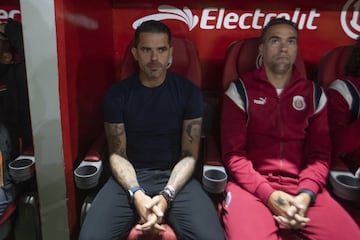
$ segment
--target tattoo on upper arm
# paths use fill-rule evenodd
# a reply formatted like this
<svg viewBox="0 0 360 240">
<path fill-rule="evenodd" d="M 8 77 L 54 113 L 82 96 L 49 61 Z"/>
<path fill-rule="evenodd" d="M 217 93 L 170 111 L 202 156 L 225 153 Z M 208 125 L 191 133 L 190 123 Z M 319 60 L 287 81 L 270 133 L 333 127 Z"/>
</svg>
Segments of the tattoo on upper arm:
<svg viewBox="0 0 360 240">
<path fill-rule="evenodd" d="M 194 120 L 190 122 L 189 122 L 186 128 L 186 132 L 188 139 L 190 143 L 194 143 L 193 142 L 196 136 L 199 137 L 201 132 L 201 120 L 199 119 L 195 120 Z"/>
<path fill-rule="evenodd" d="M 123 157 L 126 157 L 126 153 L 125 138 L 125 131 L 124 124 L 109 124 L 108 127 L 108 138 L 110 150 L 118 154 Z"/>
<path fill-rule="evenodd" d="M 181 159 L 182 159 L 186 157 L 192 156 L 191 152 L 186 150 L 185 150 L 183 151 L 182 151 L 180 160 Z"/>
<path fill-rule="evenodd" d="M 110 133 L 112 138 L 115 138 L 124 134 L 125 133 L 124 128 L 125 127 L 121 124 L 111 124 L 110 127 Z"/>
</svg>

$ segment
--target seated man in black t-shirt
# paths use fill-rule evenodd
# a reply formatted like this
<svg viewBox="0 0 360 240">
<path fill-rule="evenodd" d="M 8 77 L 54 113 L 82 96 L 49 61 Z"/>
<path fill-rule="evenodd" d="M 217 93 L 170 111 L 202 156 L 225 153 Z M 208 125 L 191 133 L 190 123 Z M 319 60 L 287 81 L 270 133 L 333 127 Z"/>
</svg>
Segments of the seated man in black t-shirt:
<svg viewBox="0 0 360 240">
<path fill-rule="evenodd" d="M 167 26 L 157 21 L 148 21 L 141 24 L 135 32 L 135 41 L 132 52 L 139 65 L 140 72 L 112 86 L 107 93 L 104 100 L 104 117 L 112 176 L 97 195 L 85 219 L 80 235 L 80 240 L 103 239 L 126 239 L 131 228 L 137 223 L 136 228 L 140 231 L 163 231 L 163 217 L 173 229 L 179 239 L 216 240 L 224 239 L 223 232 L 213 204 L 202 188 L 199 182 L 193 178 L 193 174 L 198 156 L 203 111 L 201 90 L 188 80 L 167 70 L 168 63 L 172 55 L 171 36 L 170 31 Z"/>
</svg>

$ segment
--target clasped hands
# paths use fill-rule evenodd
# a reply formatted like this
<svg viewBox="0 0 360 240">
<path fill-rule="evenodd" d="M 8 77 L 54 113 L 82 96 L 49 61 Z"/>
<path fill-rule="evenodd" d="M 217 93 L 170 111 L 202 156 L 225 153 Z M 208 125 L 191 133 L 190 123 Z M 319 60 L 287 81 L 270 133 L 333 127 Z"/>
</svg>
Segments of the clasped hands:
<svg viewBox="0 0 360 240">
<path fill-rule="evenodd" d="M 140 220 L 136 227 L 137 230 L 145 232 L 160 232 L 166 230 L 162 224 L 164 214 L 168 206 L 166 199 L 161 195 L 157 195 L 152 198 L 141 191 L 136 191 L 134 198 L 134 204 L 140 217 Z"/>
<path fill-rule="evenodd" d="M 305 227 L 310 220 L 309 218 L 305 216 L 310 204 L 311 200 L 310 196 L 306 193 L 302 193 L 296 196 L 292 196 L 282 191 L 274 191 L 270 196 L 268 200 L 267 205 L 274 215 L 272 215 L 281 228 L 294 229 L 300 229 Z"/>
</svg>

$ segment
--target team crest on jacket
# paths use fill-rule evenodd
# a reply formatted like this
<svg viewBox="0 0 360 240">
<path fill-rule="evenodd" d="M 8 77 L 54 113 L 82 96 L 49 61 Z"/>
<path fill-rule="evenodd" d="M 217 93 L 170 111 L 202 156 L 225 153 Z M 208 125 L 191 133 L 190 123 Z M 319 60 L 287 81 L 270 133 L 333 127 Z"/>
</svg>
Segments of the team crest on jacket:
<svg viewBox="0 0 360 240">
<path fill-rule="evenodd" d="M 304 98 L 301 96 L 294 96 L 293 99 L 292 105 L 294 109 L 300 111 L 304 109 L 305 109 L 306 106 Z"/>
</svg>

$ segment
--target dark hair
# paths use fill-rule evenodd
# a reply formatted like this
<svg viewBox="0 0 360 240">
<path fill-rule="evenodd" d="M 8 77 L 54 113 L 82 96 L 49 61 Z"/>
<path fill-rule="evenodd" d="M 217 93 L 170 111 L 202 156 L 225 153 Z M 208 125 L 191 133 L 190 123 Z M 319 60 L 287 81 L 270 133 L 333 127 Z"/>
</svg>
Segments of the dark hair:
<svg viewBox="0 0 360 240">
<path fill-rule="evenodd" d="M 171 44 L 171 32 L 169 28 L 163 23 L 159 21 L 155 20 L 149 20 L 141 23 L 136 29 L 134 39 L 135 39 L 134 43 L 135 47 L 138 45 L 140 36 L 140 33 L 144 32 L 151 33 L 163 33 L 167 34 L 169 44 Z"/>
<path fill-rule="evenodd" d="M 360 77 L 360 36 L 359 36 L 356 41 L 356 42 L 353 46 L 353 48 L 348 60 L 345 66 L 345 75 L 350 76 L 356 77 Z"/>
<path fill-rule="evenodd" d="M 284 18 L 274 18 L 269 21 L 263 29 L 261 35 L 261 42 L 263 43 L 265 40 L 265 36 L 269 28 L 276 25 L 282 24 L 286 24 L 294 28 L 298 34 L 298 25 L 293 22 Z"/>
</svg>

